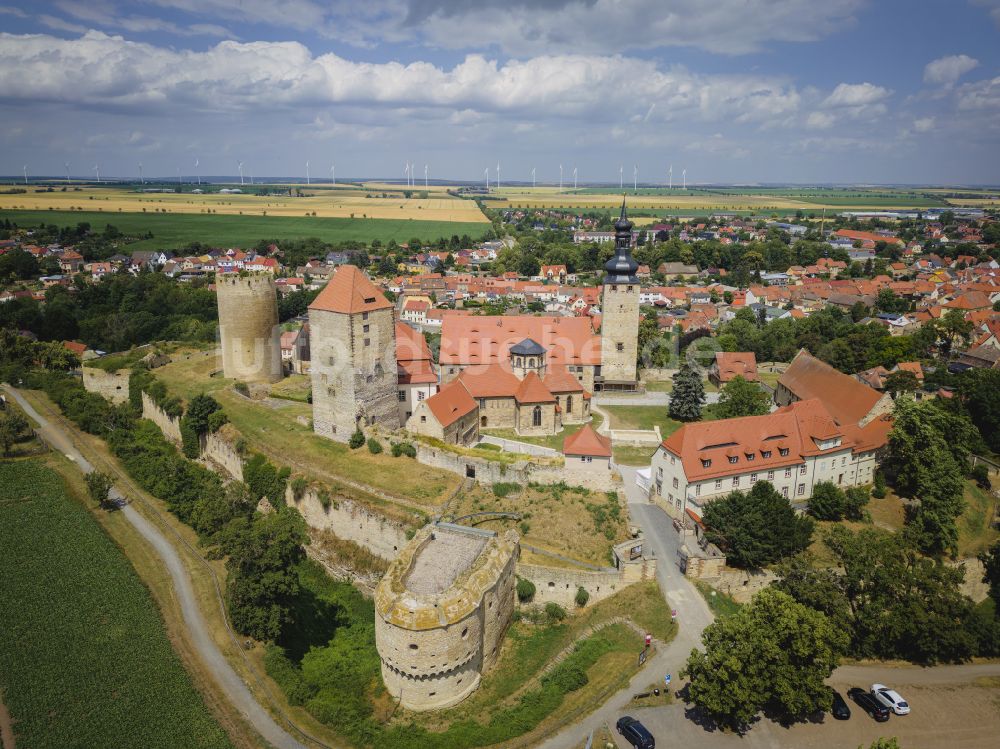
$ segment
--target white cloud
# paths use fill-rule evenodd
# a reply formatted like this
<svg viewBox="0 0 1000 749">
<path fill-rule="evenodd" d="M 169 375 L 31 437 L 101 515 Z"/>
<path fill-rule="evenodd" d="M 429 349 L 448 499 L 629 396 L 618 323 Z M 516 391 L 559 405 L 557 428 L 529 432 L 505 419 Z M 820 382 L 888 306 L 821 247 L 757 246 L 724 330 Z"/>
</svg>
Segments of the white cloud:
<svg viewBox="0 0 1000 749">
<path fill-rule="evenodd" d="M 55 4 L 61 11 L 74 18 L 100 28 L 120 29 L 133 33 L 161 32 L 181 36 L 206 36 L 228 38 L 236 38 L 234 34 L 224 27 L 214 24 L 195 24 L 188 26 L 182 26 L 164 19 L 147 16 L 127 16 L 120 12 L 110 0 L 91 0 L 84 2 L 77 0 L 60 0 Z M 52 29 L 78 32 L 87 28 L 49 16 L 45 16 L 43 22 Z"/>
<path fill-rule="evenodd" d="M 1000 109 L 1000 76 L 972 83 L 965 84 L 958 88 L 956 96 L 959 109 L 964 110 L 983 110 Z"/>
<path fill-rule="evenodd" d="M 925 117 L 914 120 L 913 125 L 913 129 L 915 132 L 922 133 L 929 132 L 934 129 L 936 122 L 934 117 Z"/>
<path fill-rule="evenodd" d="M 203 52 L 169 49 L 92 31 L 77 39 L 67 40 L 41 35 L 0 35 L 0 96 L 9 100 L 48 101 L 91 105 L 95 101 L 117 109 L 147 112 L 176 107 L 212 112 L 333 106 L 402 109 L 448 113 L 465 110 L 562 118 L 588 116 L 593 122 L 614 121 L 626 110 L 653 123 L 673 120 L 726 121 L 762 124 L 796 112 L 800 94 L 782 79 L 764 76 L 697 75 L 682 68 L 660 68 L 654 62 L 632 58 L 577 55 L 545 56 L 502 64 L 473 54 L 449 70 L 424 61 L 407 64 L 354 62 L 333 54 L 313 56 L 305 46 L 294 42 L 223 42 Z"/>
<path fill-rule="evenodd" d="M 925 66 L 923 77 L 924 82 L 932 85 L 953 86 L 961 76 L 977 67 L 980 63 L 976 59 L 964 54 L 959 55 L 945 56 L 934 60 Z"/>
<path fill-rule="evenodd" d="M 86 33 L 87 27 L 82 25 L 70 22 L 63 19 L 46 14 L 41 14 L 37 19 L 40 23 L 49 28 L 59 31 L 64 31 L 77 34 Z"/>
<path fill-rule="evenodd" d="M 0 15 L 10 15 L 15 17 L 24 19 L 29 15 L 19 8 L 7 6 L 0 6 Z"/>
<path fill-rule="evenodd" d="M 810 114 L 806 121 L 807 127 L 814 129 L 826 129 L 833 126 L 836 118 L 830 112 L 821 112 L 817 111 Z"/>
<path fill-rule="evenodd" d="M 824 101 L 823 106 L 832 108 L 845 107 L 862 107 L 871 105 L 881 101 L 891 94 L 891 90 L 866 82 L 859 84 L 840 83 Z"/>
<path fill-rule="evenodd" d="M 1000 0 L 972 0 L 973 4 L 978 6 L 987 8 L 990 16 L 998 27 L 1000 27 Z"/>
</svg>

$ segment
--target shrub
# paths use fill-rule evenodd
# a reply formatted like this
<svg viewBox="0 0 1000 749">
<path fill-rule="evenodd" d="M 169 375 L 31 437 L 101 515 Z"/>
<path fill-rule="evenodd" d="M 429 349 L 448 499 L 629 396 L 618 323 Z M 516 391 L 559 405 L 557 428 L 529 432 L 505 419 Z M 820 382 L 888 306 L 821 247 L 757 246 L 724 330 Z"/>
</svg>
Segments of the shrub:
<svg viewBox="0 0 1000 749">
<path fill-rule="evenodd" d="M 850 520 L 860 520 L 864 515 L 864 509 L 870 499 L 869 490 L 865 487 L 852 487 L 847 489 L 845 493 L 844 516 Z"/>
<path fill-rule="evenodd" d="M 234 385 L 234 389 L 239 393 L 245 396 L 249 396 L 249 389 L 246 383 L 242 382 L 238 382 Z"/>
<path fill-rule="evenodd" d="M 545 613 L 548 619 L 553 622 L 558 622 L 564 620 L 566 617 L 566 610 L 554 602 L 550 602 L 545 605 Z"/>
<path fill-rule="evenodd" d="M 529 580 L 517 577 L 516 591 L 518 599 L 521 603 L 527 603 L 532 601 L 536 592 L 535 585 Z"/>
<path fill-rule="evenodd" d="M 291 488 L 296 499 L 301 497 L 308 486 L 308 482 L 305 478 L 300 476 L 292 480 L 290 484 Z"/>
<path fill-rule="evenodd" d="M 885 498 L 887 491 L 887 489 L 884 475 L 880 471 L 875 474 L 874 486 L 871 493 L 873 497 L 880 499 Z"/>
<path fill-rule="evenodd" d="M 809 501 L 809 513 L 820 520 L 835 521 L 840 520 L 844 516 L 846 507 L 846 498 L 844 492 L 831 482 L 825 481 L 815 483 L 812 495 Z"/>
<path fill-rule="evenodd" d="M 208 418 L 207 423 L 208 431 L 212 433 L 216 432 L 225 424 L 229 421 L 228 417 L 224 411 L 219 410 L 212 413 Z"/>
<path fill-rule="evenodd" d="M 526 521 L 522 521 L 519 526 L 522 536 L 526 536 L 530 531 L 531 525 Z"/>
<path fill-rule="evenodd" d="M 991 488 L 991 483 L 987 466 L 983 464 L 976 464 L 970 472 L 970 476 L 977 484 L 981 488 L 988 490 Z"/>
<path fill-rule="evenodd" d="M 365 442 L 365 438 L 363 432 L 358 428 L 352 435 L 348 443 L 351 449 L 356 449 L 361 447 Z"/>
<path fill-rule="evenodd" d="M 416 449 L 412 443 L 408 442 L 403 442 L 397 443 L 393 446 L 393 454 L 395 458 L 401 455 L 412 458 L 416 458 Z M 398 455 L 397 452 L 397 447 L 398 449 Z"/>
<path fill-rule="evenodd" d="M 585 607 L 589 600 L 590 596 L 589 592 L 581 586 L 578 589 L 575 596 L 575 602 L 578 607 Z"/>
<path fill-rule="evenodd" d="M 368 449 L 371 454 L 376 455 L 382 453 L 383 449 L 381 444 L 376 438 L 372 437 L 368 439 L 367 444 Z"/>
<path fill-rule="evenodd" d="M 492 492 L 496 497 L 503 498 L 515 492 L 519 489 L 519 485 L 511 482 L 501 482 L 492 484 Z"/>
</svg>

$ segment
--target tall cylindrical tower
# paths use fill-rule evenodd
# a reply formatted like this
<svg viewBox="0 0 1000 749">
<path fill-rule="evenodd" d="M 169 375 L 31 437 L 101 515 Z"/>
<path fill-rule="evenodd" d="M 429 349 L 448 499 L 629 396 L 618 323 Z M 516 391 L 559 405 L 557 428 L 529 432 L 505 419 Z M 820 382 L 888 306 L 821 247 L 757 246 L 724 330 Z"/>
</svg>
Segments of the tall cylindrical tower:
<svg viewBox="0 0 1000 749">
<path fill-rule="evenodd" d="M 218 274 L 216 282 L 218 305 L 220 339 L 222 351 L 224 377 L 245 382 L 275 382 L 281 378 L 280 329 L 278 323 L 276 291 L 273 276 L 266 273 L 248 274 Z"/>
</svg>

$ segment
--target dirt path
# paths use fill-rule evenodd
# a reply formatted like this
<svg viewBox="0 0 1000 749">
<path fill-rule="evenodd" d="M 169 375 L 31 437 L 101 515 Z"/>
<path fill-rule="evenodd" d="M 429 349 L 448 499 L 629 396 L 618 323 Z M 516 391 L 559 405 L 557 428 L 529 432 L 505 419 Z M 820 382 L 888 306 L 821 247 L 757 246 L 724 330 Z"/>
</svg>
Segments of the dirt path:
<svg viewBox="0 0 1000 749">
<path fill-rule="evenodd" d="M 15 749 L 15 738 L 11 716 L 2 699 L 2 694 L 0 694 L 0 749 Z"/>
</svg>

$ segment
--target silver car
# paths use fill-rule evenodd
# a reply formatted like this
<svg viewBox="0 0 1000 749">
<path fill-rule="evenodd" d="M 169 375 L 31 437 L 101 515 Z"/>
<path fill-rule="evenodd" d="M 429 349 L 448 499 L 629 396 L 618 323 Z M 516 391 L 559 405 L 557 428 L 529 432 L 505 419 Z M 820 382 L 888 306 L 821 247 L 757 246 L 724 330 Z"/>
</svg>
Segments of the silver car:
<svg viewBox="0 0 1000 749">
<path fill-rule="evenodd" d="M 905 715 L 910 713 L 910 707 L 898 692 L 889 688 L 884 685 L 876 683 L 871 686 L 871 693 L 873 697 L 883 705 L 891 710 L 897 715 Z"/>
</svg>

